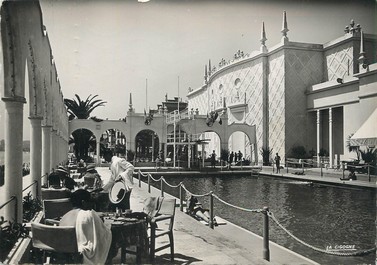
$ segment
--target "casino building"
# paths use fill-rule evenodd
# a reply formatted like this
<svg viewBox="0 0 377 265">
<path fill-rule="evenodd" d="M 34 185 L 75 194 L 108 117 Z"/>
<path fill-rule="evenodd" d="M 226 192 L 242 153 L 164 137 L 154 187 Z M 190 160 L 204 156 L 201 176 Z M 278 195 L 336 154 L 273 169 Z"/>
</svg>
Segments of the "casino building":
<svg viewBox="0 0 377 265">
<path fill-rule="evenodd" d="M 289 32 L 286 13 L 284 11 L 280 43 L 270 48 L 266 44 L 267 39 L 264 24 L 261 30 L 260 49 L 249 54 L 238 51 L 231 60 L 222 59 L 216 65 L 210 60 L 205 67 L 204 82 L 202 86 L 195 89 L 188 89 L 188 109 L 199 109 L 200 115 L 215 111 L 228 117 L 228 124 L 245 124 L 254 125 L 256 139 L 248 139 L 248 137 L 234 137 L 230 140 L 229 149 L 238 142 L 238 146 L 245 146 L 246 157 L 253 159 L 255 153 L 257 161 L 262 162 L 261 148 L 273 150 L 274 155 L 277 151 L 282 158 L 289 157 L 294 146 L 303 146 L 307 153 L 311 152 L 319 158 L 318 154 L 326 154 L 329 158 L 329 166 L 333 166 L 341 160 L 352 158 L 353 154 L 348 152 L 347 141 L 368 119 L 377 108 L 377 81 L 376 46 L 377 36 L 364 33 L 361 26 L 352 21 L 345 29 L 342 36 L 323 44 L 302 43 L 291 41 L 288 36 Z M 213 137 L 212 145 L 218 145 L 219 137 Z M 369 147 L 373 147 L 373 143 L 368 142 Z M 215 146 L 209 146 L 210 151 Z"/>
</svg>

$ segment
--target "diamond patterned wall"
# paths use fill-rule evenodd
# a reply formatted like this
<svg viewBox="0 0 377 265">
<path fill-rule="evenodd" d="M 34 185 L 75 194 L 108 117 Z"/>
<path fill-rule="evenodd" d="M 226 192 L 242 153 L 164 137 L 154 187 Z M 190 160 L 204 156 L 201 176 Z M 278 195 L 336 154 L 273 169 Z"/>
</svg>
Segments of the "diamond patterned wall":
<svg viewBox="0 0 377 265">
<path fill-rule="evenodd" d="M 269 84 L 268 90 L 269 98 L 268 106 L 269 114 L 269 144 L 270 150 L 272 147 L 274 153 L 278 152 L 281 153 L 281 158 L 285 153 L 285 86 L 285 73 L 284 52 L 283 50 L 274 54 L 269 57 L 269 74 L 268 78 Z"/>
<path fill-rule="evenodd" d="M 338 78 L 342 78 L 349 73 L 351 76 L 353 73 L 353 51 L 352 42 L 349 42 L 342 45 L 333 48 L 325 52 L 326 63 L 325 72 L 326 70 L 325 77 L 325 81 L 334 80 Z"/>
<path fill-rule="evenodd" d="M 311 85 L 322 82 L 323 76 L 323 67 L 322 52 L 288 49 L 285 53 L 286 62 L 285 65 L 286 68 L 285 73 L 285 144 L 286 152 L 289 152 L 292 146 L 297 145 L 305 146 L 307 134 L 306 115 L 306 97 L 305 92 Z"/>
</svg>

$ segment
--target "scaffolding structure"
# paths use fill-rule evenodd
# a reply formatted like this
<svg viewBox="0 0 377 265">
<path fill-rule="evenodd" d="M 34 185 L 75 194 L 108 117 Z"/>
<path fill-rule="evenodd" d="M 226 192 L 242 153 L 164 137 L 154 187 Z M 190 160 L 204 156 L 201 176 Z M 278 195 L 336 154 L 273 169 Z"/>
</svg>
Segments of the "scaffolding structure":
<svg viewBox="0 0 377 265">
<path fill-rule="evenodd" d="M 173 133 L 167 134 L 167 145 L 173 145 L 173 167 L 176 168 L 176 162 L 177 146 L 187 145 L 188 149 L 187 153 L 188 155 L 188 168 L 192 167 L 191 166 L 191 154 L 192 146 L 198 146 L 200 143 L 202 147 L 202 155 L 203 167 L 204 165 L 204 145 L 208 140 L 204 140 L 204 133 L 194 134 L 189 134 L 185 132 L 181 132 L 179 126 L 179 130 L 177 134 L 177 126 L 181 120 L 186 120 L 193 119 L 194 115 L 187 110 L 183 112 L 179 112 L 179 110 L 175 110 L 172 112 L 167 114 L 166 119 L 166 124 L 173 124 Z"/>
</svg>

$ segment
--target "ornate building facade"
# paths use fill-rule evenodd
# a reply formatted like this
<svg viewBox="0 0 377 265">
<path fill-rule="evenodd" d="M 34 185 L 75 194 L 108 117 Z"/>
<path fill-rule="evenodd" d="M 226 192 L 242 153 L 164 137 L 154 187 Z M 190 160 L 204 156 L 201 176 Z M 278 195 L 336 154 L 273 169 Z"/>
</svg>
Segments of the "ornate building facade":
<svg viewBox="0 0 377 265">
<path fill-rule="evenodd" d="M 332 167 L 334 158 L 345 159 L 350 157 L 346 147 L 347 138 L 354 133 L 377 107 L 377 84 L 375 79 L 368 87 L 372 91 L 366 96 L 359 96 L 364 84 L 362 73 L 375 76 L 374 65 L 376 61 L 376 36 L 363 33 L 360 25 L 356 25 L 353 20 L 345 29 L 343 36 L 324 44 L 314 44 L 294 42 L 288 39 L 288 22 L 284 11 L 281 42 L 271 48 L 267 48 L 264 24 L 262 24 L 260 50 L 248 54 L 238 51 L 231 60 L 221 59 L 217 66 L 211 65 L 211 60 L 205 67 L 204 84 L 196 89 L 190 89 L 188 95 L 189 109 L 198 109 L 201 114 L 217 111 L 227 115 L 229 124 L 238 123 L 256 126 L 256 143 L 250 148 L 244 150 L 257 150 L 259 161 L 263 160 L 259 149 L 273 149 L 273 153 L 277 152 L 284 158 L 289 157 L 293 146 L 303 146 L 307 152 L 328 154 Z M 232 141 L 241 141 L 246 147 L 253 140 L 242 137 L 236 137 Z M 368 104 L 363 103 L 368 98 Z"/>
</svg>

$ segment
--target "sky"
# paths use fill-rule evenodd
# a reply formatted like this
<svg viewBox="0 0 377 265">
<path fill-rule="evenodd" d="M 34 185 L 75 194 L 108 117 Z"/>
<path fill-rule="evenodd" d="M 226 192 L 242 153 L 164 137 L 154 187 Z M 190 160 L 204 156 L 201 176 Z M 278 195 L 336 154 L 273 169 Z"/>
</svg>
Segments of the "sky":
<svg viewBox="0 0 377 265">
<path fill-rule="evenodd" d="M 267 36 L 266 47 L 272 47 L 280 42 L 282 25 L 283 11 L 286 11 L 289 31 L 288 35 L 289 41 L 322 44 L 342 36 L 344 28 L 353 19 L 361 26 L 364 32 L 377 34 L 375 1 L 350 1 L 340 0 L 336 1 L 292 0 L 261 1 L 169 0 L 152 0 L 146 3 L 140 3 L 136 0 L 118 1 L 108 0 L 98 1 L 84 0 L 42 0 L 41 5 L 43 16 L 43 22 L 47 29 L 64 97 L 73 99 L 76 93 L 83 99 L 92 94 L 107 102 L 105 106 L 95 110 L 91 115 L 104 119 L 119 119 L 125 117 L 131 92 L 135 112 L 143 112 L 145 108 L 155 109 L 165 98 L 166 93 L 169 99 L 179 96 L 185 102 L 189 86 L 194 89 L 203 85 L 204 68 L 210 59 L 213 66 L 223 58 L 229 61 L 238 50 L 249 53 L 260 49 L 261 26 L 264 21 Z M 3 129 L 0 133 L 0 140 L 3 134 Z M 26 130 L 24 139 L 29 134 Z"/>
</svg>

